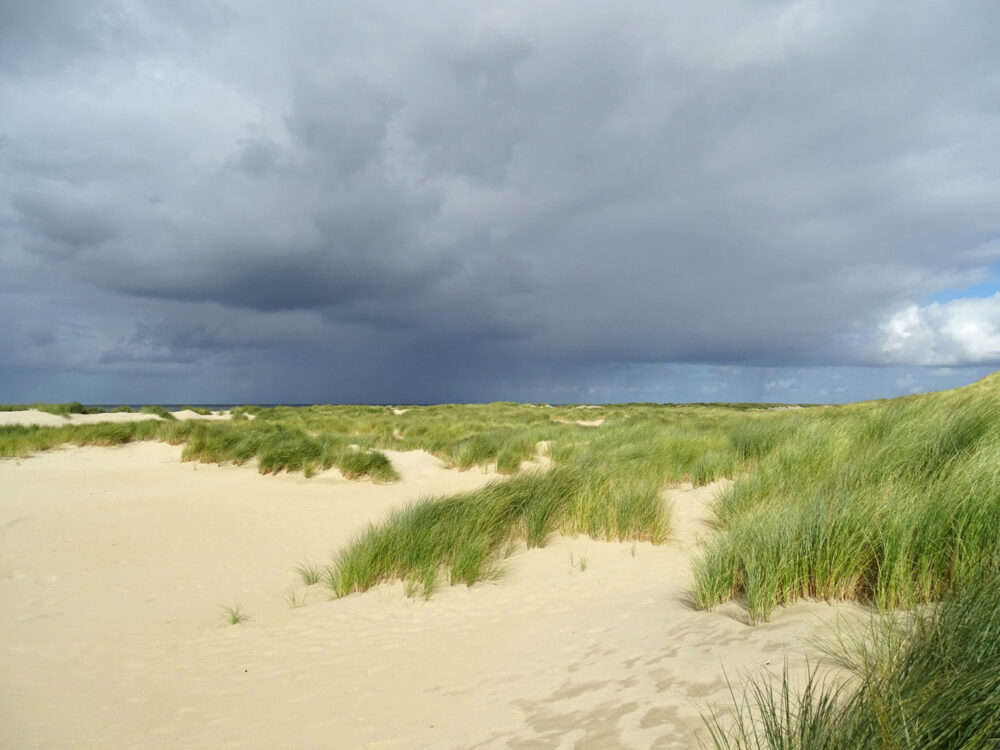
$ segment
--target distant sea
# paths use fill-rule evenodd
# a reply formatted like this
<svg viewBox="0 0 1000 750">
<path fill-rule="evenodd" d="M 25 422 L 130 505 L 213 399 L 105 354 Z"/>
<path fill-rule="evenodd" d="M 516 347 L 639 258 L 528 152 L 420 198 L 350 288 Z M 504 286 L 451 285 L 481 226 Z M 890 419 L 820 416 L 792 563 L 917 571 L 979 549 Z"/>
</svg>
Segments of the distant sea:
<svg viewBox="0 0 1000 750">
<path fill-rule="evenodd" d="M 145 406 L 161 406 L 169 411 L 178 411 L 189 405 L 200 407 L 208 408 L 214 411 L 225 410 L 229 410 L 236 406 L 249 405 L 245 403 L 233 404 L 215 404 L 196 402 L 188 402 L 184 404 L 137 404 L 133 403 L 125 404 L 87 404 L 86 406 L 96 407 L 109 411 L 114 408 L 121 406 L 128 406 L 134 410 L 138 410 Z M 270 408 L 280 405 L 278 404 L 252 404 L 266 408 Z M 308 406 L 312 404 L 280 404 L 286 406 Z"/>
<path fill-rule="evenodd" d="M 219 404 L 196 402 L 187 402 L 183 404 L 154 403 L 146 404 L 86 404 L 85 406 L 101 408 L 107 411 L 120 406 L 128 406 L 137 411 L 144 406 L 160 406 L 170 411 L 177 411 L 183 409 L 187 405 L 212 409 L 213 411 L 228 410 L 236 406 L 243 406 L 252 405 L 264 408 L 272 408 L 276 406 L 305 407 L 316 405 L 312 403 L 286 403 L 278 404 L 268 403 L 246 402 Z M 399 405 L 399 403 L 364 403 L 359 405 L 371 406 L 392 406 Z M 407 403 L 406 406 L 420 406 L 429 404 L 417 404 Z M 360 404 L 342 404 L 346 405 L 358 405 Z"/>
</svg>

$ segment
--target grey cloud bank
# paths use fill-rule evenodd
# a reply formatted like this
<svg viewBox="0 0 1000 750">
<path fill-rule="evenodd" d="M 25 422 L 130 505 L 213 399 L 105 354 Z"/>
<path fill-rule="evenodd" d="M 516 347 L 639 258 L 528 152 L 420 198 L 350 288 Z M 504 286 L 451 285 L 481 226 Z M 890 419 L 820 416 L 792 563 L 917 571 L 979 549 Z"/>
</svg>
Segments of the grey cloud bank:
<svg viewBox="0 0 1000 750">
<path fill-rule="evenodd" d="M 369 3 L 359 6 L 209 2 L 0 4 L 0 315 L 0 400 L 178 401 L 701 400 L 841 401 L 957 385 L 1000 367 L 1000 308 L 992 291 L 962 298 L 961 290 L 993 283 L 1000 254 L 1000 51 L 1000 8 L 994 3 L 690 3 Z"/>
</svg>

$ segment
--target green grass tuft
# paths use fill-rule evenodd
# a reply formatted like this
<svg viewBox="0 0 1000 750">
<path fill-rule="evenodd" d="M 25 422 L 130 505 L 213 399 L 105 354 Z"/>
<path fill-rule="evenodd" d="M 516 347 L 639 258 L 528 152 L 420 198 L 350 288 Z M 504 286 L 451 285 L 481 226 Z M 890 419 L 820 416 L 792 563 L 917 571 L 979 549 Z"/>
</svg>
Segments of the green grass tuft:
<svg viewBox="0 0 1000 750">
<path fill-rule="evenodd" d="M 311 586 L 320 582 L 323 574 L 322 569 L 317 565 L 313 563 L 302 563 L 295 568 L 304 585 Z"/>
<path fill-rule="evenodd" d="M 225 622 L 230 625 L 236 625 L 249 620 L 249 615 L 242 609 L 241 605 L 237 604 L 233 606 L 222 606 Z"/>
<path fill-rule="evenodd" d="M 355 479 L 367 476 L 378 482 L 394 482 L 400 478 L 389 460 L 383 453 L 376 451 L 365 451 L 348 449 L 340 453 L 333 461 L 347 479 Z"/>
<path fill-rule="evenodd" d="M 789 684 L 787 666 L 780 686 L 774 686 L 766 674 L 751 680 L 741 699 L 733 698 L 736 721 L 723 722 L 716 713 L 706 719 L 716 748 L 794 748 L 803 750 L 845 748 L 896 748 L 900 750 L 922 750 L 926 748 L 994 748 L 1000 745 L 1000 578 L 995 567 L 963 580 L 938 606 L 915 611 L 907 621 L 890 616 L 877 617 L 868 632 L 842 640 L 834 655 L 853 673 L 853 683 L 822 684 L 813 670 L 803 688 Z"/>
<path fill-rule="evenodd" d="M 0 404 L 0 412 L 7 411 L 15 411 L 36 410 L 68 418 L 72 414 L 97 414 L 105 412 L 102 408 L 85 406 L 79 402 L 75 401 L 66 403 L 36 403 L 28 405 L 14 404 Z"/>
<path fill-rule="evenodd" d="M 871 601 L 887 609 L 940 600 L 969 569 L 992 565 L 1000 559 L 995 533 L 1000 523 L 1000 394 L 957 391 L 895 401 L 823 410 L 806 420 L 799 416 L 780 418 L 784 425 L 765 430 L 759 417 L 737 442 L 737 457 L 758 456 L 753 469 L 719 500 L 717 511 L 725 532 L 714 539 L 695 563 L 695 599 L 701 607 L 710 607 L 729 598 L 745 596 L 750 622 L 765 621 L 775 607 L 806 597 Z"/>
<path fill-rule="evenodd" d="M 661 498 L 658 484 L 647 477 L 629 477 L 616 474 L 587 476 L 568 468 L 557 468 L 543 474 L 518 475 L 475 492 L 422 502 L 392 513 L 386 521 L 365 531 L 340 551 L 326 573 L 325 582 L 337 596 L 366 590 L 380 583 L 402 579 L 410 590 L 420 587 L 429 596 L 428 582 L 436 585 L 443 575 L 453 584 L 495 578 L 502 569 L 501 561 L 519 542 L 531 547 L 543 547 L 555 532 L 586 533 L 601 539 L 645 539 L 662 542 L 669 526 L 669 513 Z M 580 570 L 587 568 L 584 558 Z"/>
<path fill-rule="evenodd" d="M 497 576 L 501 570 L 499 562 L 516 540 L 523 539 L 530 545 L 541 545 L 554 530 L 562 514 L 558 512 L 539 512 L 539 508 L 566 508 L 576 488 L 576 481 L 569 473 L 556 471 L 544 475 L 519 477 L 491 484 L 477 492 L 419 503 L 394 512 L 381 524 L 371 527 L 341 550 L 327 571 L 325 581 L 337 596 L 367 590 L 382 582 L 401 580 L 436 584 L 442 571 L 452 583 L 472 583 Z"/>
<path fill-rule="evenodd" d="M 141 407 L 140 412 L 142 413 L 155 415 L 165 420 L 176 420 L 176 417 L 170 412 L 163 407 L 158 405 L 149 405 Z"/>
</svg>

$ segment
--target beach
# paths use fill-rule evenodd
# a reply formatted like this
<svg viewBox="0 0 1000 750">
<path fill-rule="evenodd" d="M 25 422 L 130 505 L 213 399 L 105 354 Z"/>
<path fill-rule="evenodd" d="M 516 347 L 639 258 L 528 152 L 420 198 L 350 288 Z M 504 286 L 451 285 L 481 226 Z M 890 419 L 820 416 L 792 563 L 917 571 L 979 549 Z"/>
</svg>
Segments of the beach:
<svg viewBox="0 0 1000 750">
<path fill-rule="evenodd" d="M 674 529 L 666 544 L 599 542 L 585 536 L 553 538 L 545 548 L 514 551 L 498 580 L 441 588 L 428 599 L 410 596 L 401 582 L 336 599 L 321 584 L 306 586 L 294 570 L 299 564 L 326 563 L 331 553 L 391 510 L 419 499 L 472 490 L 502 477 L 485 468 L 456 471 L 425 451 L 385 451 L 402 480 L 391 484 L 347 480 L 334 468 L 307 479 L 300 474 L 259 475 L 252 462 L 242 466 L 181 463 L 181 447 L 140 441 L 117 447 L 68 448 L 0 462 L 0 698 L 4 706 L 0 745 L 10 748 L 105 747 L 570 748 L 696 747 L 706 737 L 702 715 L 732 705 L 728 679 L 738 687 L 745 673 L 780 672 L 787 660 L 794 675 L 804 675 L 806 657 L 816 662 L 815 644 L 840 623 L 868 617 L 860 605 L 805 602 L 779 609 L 768 623 L 749 628 L 738 602 L 699 612 L 690 605 L 690 556 L 710 529 L 709 501 L 727 479 L 696 489 L 684 484 L 663 492 L 674 509 Z M 247 618 L 231 625 L 234 611 Z"/>
</svg>

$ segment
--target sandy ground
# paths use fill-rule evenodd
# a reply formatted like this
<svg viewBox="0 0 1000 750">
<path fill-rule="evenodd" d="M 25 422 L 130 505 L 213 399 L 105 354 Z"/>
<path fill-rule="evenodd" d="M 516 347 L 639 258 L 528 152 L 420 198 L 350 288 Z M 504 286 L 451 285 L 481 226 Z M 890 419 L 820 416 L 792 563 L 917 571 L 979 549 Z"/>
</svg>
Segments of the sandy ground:
<svg viewBox="0 0 1000 750">
<path fill-rule="evenodd" d="M 0 411 L 0 426 L 7 425 L 22 425 L 57 426 L 83 424 L 91 424 L 105 422 L 128 422 L 161 419 L 153 414 L 134 412 L 112 412 L 93 414 L 71 414 L 65 417 L 33 409 L 20 411 Z M 227 420 L 231 418 L 228 412 L 218 414 L 202 415 L 190 410 L 181 410 L 171 413 L 177 418 L 183 420 L 193 419 L 198 420 Z"/>
<path fill-rule="evenodd" d="M 301 561 L 325 561 L 330 551 L 393 507 L 417 497 L 471 489 L 496 477 L 480 471 L 454 472 L 426 453 L 388 453 L 404 478 L 395 486 L 346 481 L 334 470 L 308 480 L 296 475 L 261 476 L 250 468 L 179 463 L 180 448 L 144 442 L 116 448 L 68 449 L 0 463 L 0 748 L 124 747 L 135 748 L 581 748 L 696 747 L 702 711 L 728 701 L 726 678 L 766 666 L 780 670 L 785 657 L 800 667 L 806 643 L 839 617 L 863 617 L 858 607 L 809 603 L 781 610 L 770 624 L 749 629 L 735 603 L 709 614 L 690 609 L 687 553 L 706 530 L 707 502 L 718 487 L 674 490 L 676 538 L 666 545 L 600 543 L 586 538 L 556 538 L 548 548 L 515 553 L 501 582 L 443 589 L 428 601 L 408 599 L 399 584 L 332 602 L 319 585 L 306 589 L 292 571 Z M 239 605 L 251 618 L 237 626 L 225 624 L 223 607 Z"/>
<path fill-rule="evenodd" d="M 553 422 L 564 424 L 575 424 L 584 427 L 598 427 L 603 425 L 605 420 L 602 417 L 594 420 L 571 420 L 559 418 L 553 418 Z"/>
</svg>

